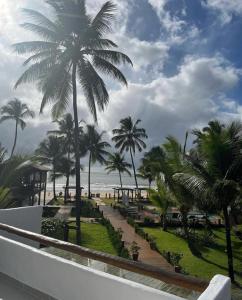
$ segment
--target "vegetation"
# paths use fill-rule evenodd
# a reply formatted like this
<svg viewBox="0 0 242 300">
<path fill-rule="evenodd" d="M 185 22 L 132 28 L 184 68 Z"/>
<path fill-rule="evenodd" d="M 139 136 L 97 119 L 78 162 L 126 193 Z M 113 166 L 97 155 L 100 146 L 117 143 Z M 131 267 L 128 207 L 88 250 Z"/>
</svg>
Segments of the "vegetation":
<svg viewBox="0 0 242 300">
<path fill-rule="evenodd" d="M 115 143 L 115 147 L 119 149 L 122 154 L 125 151 L 130 153 L 133 169 L 136 188 L 138 188 L 138 185 L 136 173 L 134 161 L 134 155 L 137 148 L 140 153 L 145 147 L 146 149 L 146 143 L 142 140 L 147 138 L 147 137 L 145 129 L 141 128 L 137 126 L 141 121 L 142 120 L 138 120 L 134 122 L 130 116 L 128 117 L 120 120 L 120 128 L 118 129 L 113 129 L 113 133 L 114 135 L 112 139 Z"/>
<path fill-rule="evenodd" d="M 119 175 L 121 189 L 123 186 L 122 182 L 122 178 L 121 174 L 123 173 L 126 173 L 131 176 L 131 174 L 129 170 L 130 167 L 131 169 L 131 165 L 125 161 L 125 158 L 119 153 L 109 154 L 109 160 L 106 161 L 106 168 L 105 168 L 108 174 L 112 172 L 118 171 Z"/>
<path fill-rule="evenodd" d="M 29 9 L 24 10 L 34 21 L 34 23 L 26 23 L 21 26 L 37 34 L 42 39 L 38 41 L 31 41 L 15 44 L 14 47 L 17 53 L 26 55 L 30 52 L 30 57 L 25 61 L 24 66 L 31 64 L 16 83 L 16 87 L 23 83 L 37 81 L 39 87 L 43 94 L 40 110 L 42 112 L 47 103 L 53 102 L 52 113 L 54 120 L 62 114 L 66 109 L 72 95 L 73 110 L 74 114 L 74 135 L 75 157 L 76 183 L 76 200 L 77 214 L 76 225 L 78 229 L 76 240 L 79 245 L 81 240 L 80 223 L 80 198 L 81 194 L 80 179 L 80 154 L 79 131 L 79 123 L 77 105 L 77 81 L 79 82 L 86 99 L 88 105 L 95 121 L 97 120 L 97 105 L 100 110 L 104 110 L 109 101 L 109 96 L 104 82 L 97 72 L 98 71 L 113 77 L 121 83 L 127 85 L 127 81 L 121 71 L 115 66 L 124 63 L 132 64 L 131 60 L 124 54 L 110 49 L 117 47 L 115 43 L 104 36 L 111 30 L 111 22 L 114 17 L 115 5 L 110 1 L 106 2 L 94 18 L 90 17 L 87 13 L 84 1 L 68 1 L 62 0 L 58 1 L 45 1 L 54 11 L 55 15 L 52 20 L 48 18 L 39 12 Z"/>
<path fill-rule="evenodd" d="M 86 128 L 86 132 L 84 136 L 84 144 L 87 152 L 89 156 L 88 173 L 88 198 L 91 199 L 91 192 L 90 188 L 91 178 L 91 164 L 93 164 L 97 162 L 101 164 L 101 165 L 105 163 L 106 161 L 105 157 L 109 155 L 109 153 L 105 150 L 111 145 L 105 141 L 103 141 L 103 135 L 106 133 L 104 132 L 99 133 L 95 128 L 95 126 L 91 125 L 87 125 Z"/>
<path fill-rule="evenodd" d="M 183 254 L 183 255 L 180 261 L 180 265 L 185 272 L 191 275 L 206 279 L 211 279 L 216 274 L 222 274 L 227 275 L 226 248 L 225 230 L 222 228 L 213 230 L 214 234 L 214 244 L 208 246 L 197 244 L 197 249 L 192 248 L 190 243 L 188 243 L 186 239 L 176 236 L 173 230 L 163 231 L 159 228 L 144 228 L 145 232 L 154 237 L 156 242 L 157 247 L 160 253 L 169 251 Z M 242 242 L 232 233 L 232 246 L 234 250 L 234 263 L 236 278 L 238 282 L 242 283 L 242 275 L 241 270 L 242 266 L 241 261 L 242 263 Z M 196 230 L 202 235 L 203 230 Z M 196 250 L 199 250 L 200 254 L 198 257 Z"/>
<path fill-rule="evenodd" d="M 0 119 L 0 123 L 9 120 L 14 120 L 15 122 L 15 128 L 14 141 L 11 153 L 10 158 L 12 157 L 16 146 L 18 133 L 18 129 L 19 125 L 23 131 L 26 126 L 24 119 L 29 117 L 34 118 L 34 112 L 30 110 L 26 104 L 22 103 L 19 99 L 15 98 L 14 100 L 9 101 L 6 105 L 1 108 L 1 113 L 2 117 Z"/>
</svg>

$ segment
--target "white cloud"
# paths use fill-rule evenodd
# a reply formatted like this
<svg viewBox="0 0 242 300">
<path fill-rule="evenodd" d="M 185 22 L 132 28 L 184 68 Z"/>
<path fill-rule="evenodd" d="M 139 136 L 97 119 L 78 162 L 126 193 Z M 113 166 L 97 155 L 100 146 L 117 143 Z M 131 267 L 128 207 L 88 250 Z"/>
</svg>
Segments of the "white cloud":
<svg viewBox="0 0 242 300">
<path fill-rule="evenodd" d="M 111 94 L 111 103 L 101 119 L 100 125 L 108 131 L 117 126 L 120 118 L 130 115 L 143 120 L 143 125 L 147 130 L 150 137 L 150 145 L 159 144 L 166 135 L 173 134 L 183 139 L 184 131 L 198 124 L 204 124 L 212 118 L 218 117 L 222 116 L 221 110 L 223 106 L 220 96 L 235 86 L 238 82 L 239 78 L 239 74 L 237 70 L 223 61 L 221 57 L 205 58 L 200 58 L 188 57 L 180 68 L 178 74 L 168 78 L 163 75 L 149 83 L 145 84 L 130 84 L 128 89 L 122 89 Z M 234 100 L 227 99 L 227 103 Z"/>
<path fill-rule="evenodd" d="M 219 11 L 220 15 L 220 19 L 223 24 L 229 23 L 231 21 L 232 17 L 233 14 L 238 15 L 242 15 L 242 1 L 240 0 L 205 0 L 207 1 L 203 1 L 204 6 L 205 6 L 208 8 L 213 9 Z"/>
</svg>

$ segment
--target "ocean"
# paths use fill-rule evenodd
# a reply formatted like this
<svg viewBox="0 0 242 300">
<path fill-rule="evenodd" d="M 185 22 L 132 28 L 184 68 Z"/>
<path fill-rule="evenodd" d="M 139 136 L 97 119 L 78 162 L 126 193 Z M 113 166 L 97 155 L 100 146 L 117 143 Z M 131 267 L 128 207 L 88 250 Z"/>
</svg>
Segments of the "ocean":
<svg viewBox="0 0 242 300">
<path fill-rule="evenodd" d="M 118 173 L 112 173 L 108 174 L 101 168 L 94 168 L 91 171 L 91 192 L 96 193 L 111 193 L 114 187 L 120 186 L 120 182 Z M 124 187 L 133 188 L 135 187 L 135 181 L 133 176 L 125 175 L 127 174 L 122 174 L 122 181 Z M 88 186 L 88 173 L 86 170 L 81 172 L 81 186 L 84 188 L 83 193 L 87 192 Z M 56 180 L 56 192 L 63 192 L 63 186 L 65 186 L 66 177 L 61 177 Z M 148 187 L 148 181 L 137 177 L 139 187 L 144 187 L 144 188 Z M 47 186 L 47 191 L 52 191 L 53 183 L 48 181 Z M 70 177 L 70 186 L 75 186 L 75 177 Z"/>
</svg>

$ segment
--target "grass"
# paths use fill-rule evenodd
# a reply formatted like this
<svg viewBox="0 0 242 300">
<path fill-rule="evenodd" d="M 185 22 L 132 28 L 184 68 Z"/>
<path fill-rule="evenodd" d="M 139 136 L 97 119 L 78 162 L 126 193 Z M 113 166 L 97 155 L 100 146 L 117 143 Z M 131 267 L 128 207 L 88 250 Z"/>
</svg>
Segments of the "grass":
<svg viewBox="0 0 242 300">
<path fill-rule="evenodd" d="M 191 249 L 188 244 L 185 240 L 175 235 L 172 231 L 166 232 L 162 231 L 161 228 L 143 228 L 149 235 L 153 236 L 156 240 L 157 246 L 160 251 L 167 251 L 178 252 L 183 254 L 180 264 L 185 271 L 191 275 L 206 279 L 210 279 L 216 274 L 222 274 L 227 275 L 227 256 L 225 252 L 226 243 L 225 238 L 225 234 L 224 229 L 219 229 L 213 230 L 215 235 L 215 239 L 216 245 L 212 247 L 199 247 L 199 250 L 203 256 L 199 257 L 193 254 Z M 232 235 L 232 239 L 234 255 L 234 267 L 236 275 L 236 280 L 242 285 L 242 241 L 237 238 L 233 233 Z"/>
<path fill-rule="evenodd" d="M 82 242 L 81 243 L 82 246 L 88 248 L 107 253 L 114 255 L 118 255 L 114 247 L 113 246 L 108 234 L 106 227 L 100 224 L 92 223 L 81 223 Z M 76 231 L 74 230 L 70 230 L 69 235 L 69 241 L 73 243 L 75 243 L 76 235 Z"/>
</svg>

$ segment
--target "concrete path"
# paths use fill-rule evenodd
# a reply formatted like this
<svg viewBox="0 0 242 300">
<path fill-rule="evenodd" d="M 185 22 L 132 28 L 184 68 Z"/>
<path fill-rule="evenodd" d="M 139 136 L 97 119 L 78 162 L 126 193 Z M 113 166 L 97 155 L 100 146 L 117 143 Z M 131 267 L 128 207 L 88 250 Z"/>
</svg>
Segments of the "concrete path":
<svg viewBox="0 0 242 300">
<path fill-rule="evenodd" d="M 60 208 L 56 214 L 55 217 L 56 218 L 62 221 L 65 221 L 70 217 L 72 208 L 71 206 L 64 206 L 60 207 Z"/>
<path fill-rule="evenodd" d="M 133 241 L 135 241 L 141 249 L 140 250 L 139 261 L 152 265 L 157 266 L 169 271 L 174 271 L 173 267 L 156 251 L 150 249 L 149 243 L 137 234 L 135 232 L 134 228 L 128 224 L 125 218 L 121 216 L 119 212 L 111 207 L 103 205 L 100 200 L 97 204 L 100 204 L 100 210 L 103 211 L 104 217 L 110 220 L 111 223 L 115 229 L 121 228 L 123 232 L 123 238 L 121 238 L 125 241 L 125 245 L 128 249 Z"/>
</svg>

